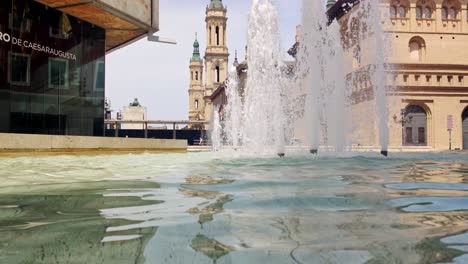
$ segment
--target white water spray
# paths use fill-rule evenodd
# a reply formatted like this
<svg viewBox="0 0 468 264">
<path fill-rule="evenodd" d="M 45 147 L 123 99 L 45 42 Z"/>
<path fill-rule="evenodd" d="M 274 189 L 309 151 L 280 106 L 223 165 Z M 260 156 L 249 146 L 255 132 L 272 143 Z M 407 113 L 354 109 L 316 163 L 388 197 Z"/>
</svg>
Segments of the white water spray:
<svg viewBox="0 0 468 264">
<path fill-rule="evenodd" d="M 211 125 L 211 135 L 212 147 L 212 151 L 218 151 L 221 149 L 222 141 L 222 129 L 220 120 L 219 111 L 217 107 L 213 107 L 213 119 Z"/>
<path fill-rule="evenodd" d="M 243 106 L 240 94 L 239 93 L 239 80 L 236 68 L 234 67 L 230 70 L 228 80 L 226 84 L 226 90 L 227 102 L 226 109 L 225 128 L 226 144 L 235 148 L 237 148 L 241 145 L 242 135 L 242 126 Z"/>
<path fill-rule="evenodd" d="M 350 149 L 355 138 L 354 130 L 374 131 L 366 128 L 367 124 L 376 125 L 380 147 L 385 152 L 388 148 L 388 115 L 386 93 L 386 75 L 385 64 L 386 60 L 379 3 L 368 0 L 363 0 L 345 19 L 349 21 L 345 31 L 335 20 L 331 24 L 320 1 L 303 0 L 302 33 L 298 50 L 294 82 L 289 80 L 284 62 L 281 57 L 280 36 L 278 28 L 278 14 L 271 0 L 253 0 L 249 16 L 248 39 L 249 52 L 247 57 L 248 67 L 247 81 L 242 94 L 239 93 L 240 89 L 235 70 L 231 71 L 226 90 L 228 100 L 224 124 L 226 144 L 236 148 L 240 147 L 242 152 L 254 154 L 279 154 L 285 152 L 285 145 L 292 136 L 298 122 L 304 122 L 305 131 L 304 142 L 311 151 L 323 147 L 331 151 L 340 152 Z M 352 111 L 361 108 L 365 109 L 356 121 Z M 351 63 L 346 63 L 350 56 L 358 62 L 349 67 Z M 364 136 L 362 141 L 372 141 L 372 136 Z M 364 106 L 358 105 L 364 101 Z M 373 92 L 367 93 L 370 88 Z"/>
<path fill-rule="evenodd" d="M 282 78 L 283 63 L 280 56 L 281 52 L 277 13 L 276 9 L 270 0 L 254 0 L 249 15 L 248 40 L 248 74 L 245 92 L 245 104 L 243 108 L 242 136 L 243 150 L 253 153 L 283 153 L 285 142 L 285 132 L 287 120 L 285 110 L 285 99 L 284 88 Z"/>
</svg>

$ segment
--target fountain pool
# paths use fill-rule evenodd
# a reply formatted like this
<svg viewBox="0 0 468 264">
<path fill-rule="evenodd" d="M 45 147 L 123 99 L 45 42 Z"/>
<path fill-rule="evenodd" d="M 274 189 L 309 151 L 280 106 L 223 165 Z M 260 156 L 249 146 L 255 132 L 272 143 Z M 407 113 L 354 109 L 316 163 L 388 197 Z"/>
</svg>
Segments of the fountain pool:
<svg viewBox="0 0 468 264">
<path fill-rule="evenodd" d="M 390 158 L 382 158 L 376 154 L 313 157 L 306 153 L 289 154 L 286 158 L 235 158 L 233 153 L 222 151 L 214 153 L 77 156 L 0 157 L 0 263 L 290 263 L 464 263 L 467 257 L 467 226 L 468 170 L 467 155 L 462 153 L 438 154 L 403 154 Z"/>
</svg>

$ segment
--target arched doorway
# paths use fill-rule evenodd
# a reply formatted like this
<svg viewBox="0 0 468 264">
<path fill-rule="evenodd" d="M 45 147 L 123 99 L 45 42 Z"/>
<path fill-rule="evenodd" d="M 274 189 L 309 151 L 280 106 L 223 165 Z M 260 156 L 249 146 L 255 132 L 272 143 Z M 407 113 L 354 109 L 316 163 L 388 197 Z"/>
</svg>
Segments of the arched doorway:
<svg viewBox="0 0 468 264">
<path fill-rule="evenodd" d="M 463 135 L 463 149 L 468 150 L 468 106 L 464 111 L 462 115 L 462 119 Z"/>
<path fill-rule="evenodd" d="M 427 135 L 427 113 L 425 109 L 420 106 L 416 105 L 410 105 L 406 107 L 403 116 L 403 146 L 428 146 L 427 140 L 428 136 Z"/>
</svg>

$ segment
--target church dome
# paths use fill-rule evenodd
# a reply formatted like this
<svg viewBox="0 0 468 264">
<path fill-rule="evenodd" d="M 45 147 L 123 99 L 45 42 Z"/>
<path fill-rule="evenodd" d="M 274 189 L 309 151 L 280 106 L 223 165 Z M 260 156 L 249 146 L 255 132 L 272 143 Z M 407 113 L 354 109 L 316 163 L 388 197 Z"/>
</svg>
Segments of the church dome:
<svg viewBox="0 0 468 264">
<path fill-rule="evenodd" d="M 326 7 L 328 11 L 328 9 L 330 9 L 334 4 L 335 6 L 336 0 L 328 0 L 327 3 Z"/>
<path fill-rule="evenodd" d="M 223 9 L 224 7 L 222 1 L 223 0 L 211 0 L 211 2 L 209 6 L 209 9 Z"/>
</svg>

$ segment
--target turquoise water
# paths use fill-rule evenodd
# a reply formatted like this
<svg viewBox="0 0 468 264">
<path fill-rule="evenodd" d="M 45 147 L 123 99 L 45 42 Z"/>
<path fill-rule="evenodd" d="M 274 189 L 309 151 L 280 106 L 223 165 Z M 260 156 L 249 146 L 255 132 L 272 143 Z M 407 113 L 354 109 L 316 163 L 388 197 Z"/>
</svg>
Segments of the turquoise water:
<svg viewBox="0 0 468 264">
<path fill-rule="evenodd" d="M 338 157 L 324 155 L 317 157 L 298 153 L 282 159 L 274 157 L 237 157 L 232 153 L 215 153 L 72 156 L 0 157 L 0 263 L 465 263 L 468 243 L 466 236 L 468 217 L 468 155 L 462 153 L 444 154 L 399 154 L 387 159 L 373 154 L 358 155 L 344 154 Z"/>
</svg>

